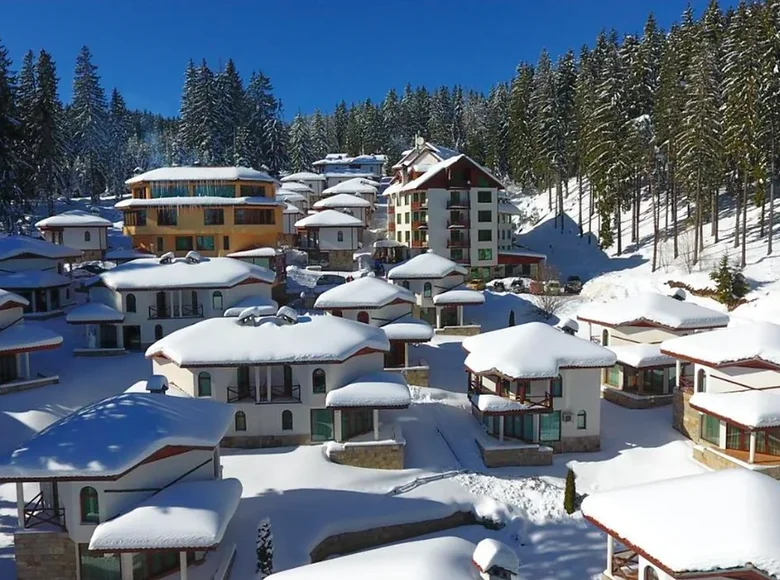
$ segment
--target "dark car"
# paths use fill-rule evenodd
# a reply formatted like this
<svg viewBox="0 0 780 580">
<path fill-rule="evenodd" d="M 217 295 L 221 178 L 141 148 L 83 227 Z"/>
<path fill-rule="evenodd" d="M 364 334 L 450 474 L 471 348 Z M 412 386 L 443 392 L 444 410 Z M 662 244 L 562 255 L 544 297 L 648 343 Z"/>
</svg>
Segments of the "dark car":
<svg viewBox="0 0 780 580">
<path fill-rule="evenodd" d="M 578 294 L 581 292 L 583 284 L 581 278 L 578 276 L 569 276 L 566 281 L 564 288 L 566 293 L 573 294 Z"/>
<path fill-rule="evenodd" d="M 516 293 L 514 294 L 524 293 L 526 289 L 525 284 L 523 280 L 519 278 L 515 278 L 510 284 L 510 288 L 511 292 Z"/>
</svg>

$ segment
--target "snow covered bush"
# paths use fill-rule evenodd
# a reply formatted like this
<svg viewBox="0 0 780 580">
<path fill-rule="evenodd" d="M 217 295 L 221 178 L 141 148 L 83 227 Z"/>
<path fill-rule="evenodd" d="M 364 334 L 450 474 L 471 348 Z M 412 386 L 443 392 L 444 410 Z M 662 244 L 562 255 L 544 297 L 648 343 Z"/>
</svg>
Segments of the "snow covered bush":
<svg viewBox="0 0 780 580">
<path fill-rule="evenodd" d="M 256 571 L 261 573 L 263 578 L 273 573 L 273 537 L 271 529 L 270 518 L 264 518 L 260 523 L 258 527 L 258 531 L 256 551 L 257 555 L 257 567 Z"/>
</svg>

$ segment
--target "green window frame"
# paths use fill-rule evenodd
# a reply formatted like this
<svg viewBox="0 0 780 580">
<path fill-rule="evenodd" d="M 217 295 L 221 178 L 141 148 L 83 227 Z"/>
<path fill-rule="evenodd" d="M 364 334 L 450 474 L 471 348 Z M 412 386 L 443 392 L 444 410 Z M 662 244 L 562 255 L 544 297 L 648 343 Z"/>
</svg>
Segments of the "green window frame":
<svg viewBox="0 0 780 580">
<path fill-rule="evenodd" d="M 212 394 L 211 375 L 207 372 L 203 371 L 198 374 L 197 381 L 197 397 L 210 397 Z"/>
<path fill-rule="evenodd" d="M 176 208 L 158 208 L 156 216 L 158 226 L 178 226 L 178 213 Z"/>
<path fill-rule="evenodd" d="M 326 374 L 324 370 L 320 368 L 316 368 L 312 373 L 312 390 L 313 394 L 322 394 L 326 393 Z"/>
<path fill-rule="evenodd" d="M 701 438 L 718 446 L 720 442 L 720 420 L 715 417 L 705 414 L 701 416 L 700 434 Z"/>
<path fill-rule="evenodd" d="M 289 431 L 293 430 L 293 416 L 291 410 L 284 410 L 281 415 L 282 423 L 282 431 Z"/>
<path fill-rule="evenodd" d="M 311 429 L 311 440 L 314 442 L 319 442 L 332 440 L 335 438 L 334 417 L 334 413 L 332 409 L 311 409 L 310 413 Z"/>
<path fill-rule="evenodd" d="M 189 251 L 194 249 L 192 236 L 175 236 L 175 247 L 176 251 Z"/>
<path fill-rule="evenodd" d="M 240 185 L 240 197 L 266 197 L 266 190 L 264 185 Z"/>
<path fill-rule="evenodd" d="M 196 249 L 199 251 L 215 251 L 215 245 L 214 236 L 196 236 Z"/>
<path fill-rule="evenodd" d="M 79 494 L 80 500 L 81 522 L 90 524 L 95 523 L 99 523 L 100 519 L 99 514 L 99 506 L 98 493 L 96 489 L 90 486 L 86 486 L 81 489 Z"/>
<path fill-rule="evenodd" d="M 559 398 L 563 396 L 563 380 L 561 375 L 559 375 L 555 378 L 550 380 L 550 390 L 551 396 L 555 398 Z"/>
<path fill-rule="evenodd" d="M 224 225 L 224 208 L 204 208 L 204 225 L 209 226 L 220 225 Z"/>
<path fill-rule="evenodd" d="M 247 425 L 246 414 L 242 411 L 237 411 L 235 414 L 235 431 L 247 431 Z"/>
<path fill-rule="evenodd" d="M 210 197 L 235 198 L 235 186 L 231 184 L 219 184 L 211 182 L 202 182 L 194 185 L 193 195 L 196 197 Z"/>
<path fill-rule="evenodd" d="M 583 430 L 587 428 L 587 414 L 585 410 L 581 410 L 577 413 L 576 420 L 576 426 L 578 430 Z"/>
<path fill-rule="evenodd" d="M 551 413 L 539 414 L 539 442 L 549 442 L 560 441 L 561 435 L 561 411 L 554 411 Z"/>
<path fill-rule="evenodd" d="M 493 254 L 492 255 L 492 250 L 493 249 L 490 248 L 486 249 L 478 249 L 478 259 L 481 260 L 492 260 Z"/>
</svg>

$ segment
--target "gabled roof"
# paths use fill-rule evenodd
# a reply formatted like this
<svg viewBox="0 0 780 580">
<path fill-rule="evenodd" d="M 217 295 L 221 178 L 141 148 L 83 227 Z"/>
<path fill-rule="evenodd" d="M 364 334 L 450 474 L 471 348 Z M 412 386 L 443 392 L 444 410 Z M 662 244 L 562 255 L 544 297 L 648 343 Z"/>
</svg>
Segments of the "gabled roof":
<svg viewBox="0 0 780 580">
<path fill-rule="evenodd" d="M 18 295 L 8 291 L 0 289 L 0 309 L 8 305 L 13 306 L 23 307 L 29 305 L 29 301 L 26 299 Z"/>
<path fill-rule="evenodd" d="M 67 227 L 109 227 L 113 224 L 108 220 L 99 216 L 80 210 L 71 210 L 60 214 L 45 218 L 37 222 L 35 226 L 40 229 Z"/>
<path fill-rule="evenodd" d="M 477 374 L 494 372 L 513 379 L 544 379 L 557 377 L 561 369 L 574 368 L 602 368 L 612 366 L 616 361 L 616 355 L 611 351 L 595 343 L 565 333 L 549 325 L 539 322 L 531 322 L 466 338 L 461 345 L 469 353 L 465 361 L 466 367 Z"/>
<path fill-rule="evenodd" d="M 235 258 L 260 257 L 275 257 L 283 254 L 283 251 L 272 247 L 259 247 L 230 253 L 226 257 Z"/>
<path fill-rule="evenodd" d="M 741 391 L 714 393 L 694 393 L 690 400 L 690 406 L 694 409 L 709 414 L 737 425 L 746 430 L 774 428 L 780 426 L 780 395 L 776 389 L 750 389 Z"/>
<path fill-rule="evenodd" d="M 423 320 L 416 318 L 411 313 L 381 326 L 389 340 L 417 343 L 426 342 L 432 339 L 434 335 L 434 331 L 430 324 Z"/>
<path fill-rule="evenodd" d="M 310 228 L 345 227 L 358 227 L 362 228 L 364 224 L 361 220 L 353 216 L 331 209 L 327 209 L 322 211 L 314 213 L 296 222 L 294 226 L 301 229 Z"/>
<path fill-rule="evenodd" d="M 67 478 L 85 479 L 116 478 L 166 447 L 173 446 L 213 448 L 217 446 L 232 422 L 234 410 L 226 404 L 213 401 L 153 394 L 129 393 L 107 398 L 87 406 L 49 426 L 12 452 L 0 458 L 0 480 L 9 479 L 32 481 Z"/>
<path fill-rule="evenodd" d="M 649 292 L 631 296 L 627 298 L 606 303 L 590 303 L 582 307 L 578 314 L 580 320 L 607 326 L 630 326 L 639 325 L 656 326 L 674 330 L 683 330 L 724 327 L 730 322 L 728 315 L 694 303 L 680 300 L 654 292 Z"/>
<path fill-rule="evenodd" d="M 191 263 L 182 258 L 175 259 L 170 263 L 161 263 L 159 258 L 137 259 L 118 266 L 100 274 L 99 279 L 108 287 L 115 290 L 174 289 L 183 288 L 223 288 L 232 287 L 243 282 L 255 281 L 272 285 L 276 275 L 270 269 L 225 257 L 216 258 L 201 258 L 201 262 Z"/>
<path fill-rule="evenodd" d="M 711 366 L 728 366 L 751 362 L 762 362 L 780 369 L 780 325 L 767 322 L 751 322 L 703 333 L 695 334 L 663 341 L 660 351 L 674 357 Z"/>
<path fill-rule="evenodd" d="M 483 304 L 486 298 L 482 292 L 466 288 L 456 288 L 433 296 L 433 301 L 435 305 L 470 305 Z"/>
<path fill-rule="evenodd" d="M 274 179 L 266 173 L 245 167 L 207 167 L 194 166 L 190 167 L 164 167 L 152 170 L 135 176 L 125 181 L 126 186 L 144 182 L 173 182 L 196 181 L 250 181 L 275 183 Z"/>
<path fill-rule="evenodd" d="M 431 166 L 420 176 L 403 186 L 400 191 L 407 192 L 425 188 L 428 181 L 437 175 L 460 162 L 465 162 L 483 173 L 493 182 L 493 186 L 499 188 L 503 188 L 503 184 L 485 168 L 464 154 L 460 154 L 446 159 Z"/>
<path fill-rule="evenodd" d="M 311 187 L 303 183 L 294 181 L 289 181 L 283 183 L 281 188 L 277 192 L 277 197 L 281 192 L 290 191 L 288 192 L 305 193 L 310 194 L 314 192 Z"/>
<path fill-rule="evenodd" d="M 40 325 L 28 325 L 21 323 L 17 323 L 0 330 L 0 353 L 27 352 L 41 350 L 49 350 L 59 347 L 63 341 L 63 337 L 55 332 L 44 326 Z"/>
<path fill-rule="evenodd" d="M 391 269 L 387 274 L 387 278 L 391 280 L 418 279 L 434 279 L 443 278 L 453 273 L 460 274 L 465 276 L 468 272 L 466 268 L 448 259 L 430 251 L 419 255 Z"/>
<path fill-rule="evenodd" d="M 325 181 L 326 179 L 324 175 L 316 173 L 303 171 L 295 173 L 282 177 L 280 181 L 283 183 L 295 182 L 298 181 L 302 182 L 309 181 Z"/>
<path fill-rule="evenodd" d="M 586 519 L 608 533 L 627 547 L 636 551 L 658 565 L 670 576 L 678 577 L 686 573 L 709 572 L 753 567 L 772 577 L 780 576 L 780 520 L 774 514 L 780 513 L 780 483 L 770 477 L 746 469 L 736 468 L 642 484 L 590 495 L 582 502 L 582 512 Z M 705 536 L 706 541 L 691 541 Z M 728 533 L 712 533 L 719 531 L 728 529 Z"/>
<path fill-rule="evenodd" d="M 0 288 L 19 290 L 38 288 L 49 288 L 67 286 L 71 283 L 70 279 L 51 270 L 31 270 L 33 269 L 16 272 L 4 273 L 0 273 Z"/>
<path fill-rule="evenodd" d="M 387 282 L 373 276 L 365 276 L 344 284 L 339 285 L 320 294 L 315 303 L 315 308 L 324 309 L 362 308 L 370 309 L 382 307 L 394 302 L 402 302 L 413 304 L 416 299 L 412 292 L 398 285 Z"/>
<path fill-rule="evenodd" d="M 410 165 L 423 153 L 427 151 L 440 161 L 453 157 L 460 154 L 457 150 L 437 145 L 426 141 L 422 146 L 408 150 L 403 153 L 402 157 L 393 167 L 394 169 L 399 168 L 403 165 Z"/>
<path fill-rule="evenodd" d="M 37 256 L 53 259 L 57 259 L 78 258 L 82 256 L 81 250 L 76 249 L 66 246 L 52 243 L 45 240 L 19 235 L 5 235 L 0 237 L 0 261 L 26 255 Z"/>
<path fill-rule="evenodd" d="M 607 348 L 616 354 L 618 363 L 622 363 L 634 368 L 644 368 L 662 366 L 670 366 L 675 364 L 675 358 L 661 353 L 660 345 L 656 344 L 651 344 L 637 343 L 615 346 L 607 346 Z"/>
<path fill-rule="evenodd" d="M 377 371 L 361 377 L 344 386 L 328 391 L 326 398 L 326 408 L 358 408 L 363 407 L 391 409 L 408 408 L 411 398 L 406 381 L 400 373 L 384 371 Z"/>
<path fill-rule="evenodd" d="M 322 199 L 313 204 L 313 209 L 342 208 L 368 208 L 372 205 L 368 200 L 354 195 L 344 193 L 342 194 L 336 194 Z"/>
<path fill-rule="evenodd" d="M 312 166 L 337 165 L 362 164 L 375 164 L 380 165 L 384 164 L 386 160 L 386 156 L 381 154 L 369 155 L 364 154 L 352 157 L 347 154 L 341 153 L 330 153 L 323 159 L 313 162 Z"/>
<path fill-rule="evenodd" d="M 125 317 L 124 313 L 118 311 L 112 307 L 99 302 L 88 302 L 75 307 L 68 312 L 66 316 L 66 322 L 70 324 L 88 324 L 102 322 L 119 322 L 123 321 Z"/>
<path fill-rule="evenodd" d="M 360 193 L 371 194 L 377 194 L 377 188 L 369 183 L 365 178 L 357 177 L 339 183 L 324 190 L 322 195 L 332 195 L 341 193 L 352 194 Z"/>
</svg>

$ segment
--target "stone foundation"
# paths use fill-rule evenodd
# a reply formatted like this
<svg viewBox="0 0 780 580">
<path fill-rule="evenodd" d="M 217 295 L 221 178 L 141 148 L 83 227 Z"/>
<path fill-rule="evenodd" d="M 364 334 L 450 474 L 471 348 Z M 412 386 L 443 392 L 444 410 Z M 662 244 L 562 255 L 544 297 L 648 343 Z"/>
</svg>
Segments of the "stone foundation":
<svg viewBox="0 0 780 580">
<path fill-rule="evenodd" d="M 404 443 L 387 442 L 386 443 L 346 444 L 335 444 L 328 448 L 328 457 L 335 463 L 352 466 L 376 469 L 386 469 L 399 470 L 404 468 Z"/>
<path fill-rule="evenodd" d="M 481 330 L 481 325 L 465 325 L 463 326 L 448 326 L 441 328 L 435 329 L 435 334 L 465 336 L 472 336 L 480 334 Z"/>
<path fill-rule="evenodd" d="M 549 448 L 535 446 L 523 447 L 511 447 L 509 444 L 505 447 L 484 447 L 480 441 L 476 440 L 477 445 L 484 464 L 487 468 L 510 466 L 532 466 L 551 465 L 553 460 L 553 451 Z"/>
<path fill-rule="evenodd" d="M 707 446 L 702 444 L 693 448 L 693 458 L 700 463 L 711 469 L 716 470 L 738 468 L 745 468 L 744 466 L 719 453 L 715 452 Z M 755 470 L 758 472 L 780 480 L 780 465 L 768 466 L 764 468 Z"/>
<path fill-rule="evenodd" d="M 94 249 L 90 250 L 82 250 L 82 258 L 84 261 L 103 260 L 105 259 L 105 250 L 97 250 Z"/>
<path fill-rule="evenodd" d="M 673 398 L 672 402 L 673 408 L 673 427 L 696 443 L 700 443 L 700 425 L 701 421 L 699 412 L 692 409 L 688 403 L 693 393 L 677 389 L 673 392 Z"/>
<path fill-rule="evenodd" d="M 600 436 L 583 436 L 581 437 L 575 437 L 563 438 L 559 441 L 555 442 L 544 442 L 544 445 L 551 447 L 555 453 L 572 453 L 595 452 L 600 450 Z"/>
<path fill-rule="evenodd" d="M 22 530 L 14 533 L 15 555 L 17 574 L 17 580 L 77 580 L 77 571 L 76 544 L 70 540 L 67 533 L 59 531 L 46 531 Z"/>
<path fill-rule="evenodd" d="M 602 390 L 603 398 L 613 403 L 626 408 L 633 409 L 644 409 L 667 405 L 673 403 L 673 395 L 643 395 L 638 397 L 629 395 L 613 388 L 605 388 Z"/>
<path fill-rule="evenodd" d="M 268 435 L 264 436 L 260 435 L 253 436 L 249 435 L 243 436 L 227 436 L 222 439 L 220 443 L 220 447 L 233 448 L 247 448 L 280 447 L 304 445 L 311 443 L 310 435 L 302 434 L 300 435 Z"/>
<path fill-rule="evenodd" d="M 343 250 L 333 251 L 334 250 L 328 252 L 328 270 L 347 271 L 347 272 L 352 271 L 354 259 L 353 258 L 354 250 Z"/>
<path fill-rule="evenodd" d="M 422 387 L 429 387 L 429 366 L 413 366 L 415 367 L 395 368 L 386 368 L 385 371 L 392 372 L 396 372 L 402 375 L 406 379 L 407 384 Z"/>
</svg>

